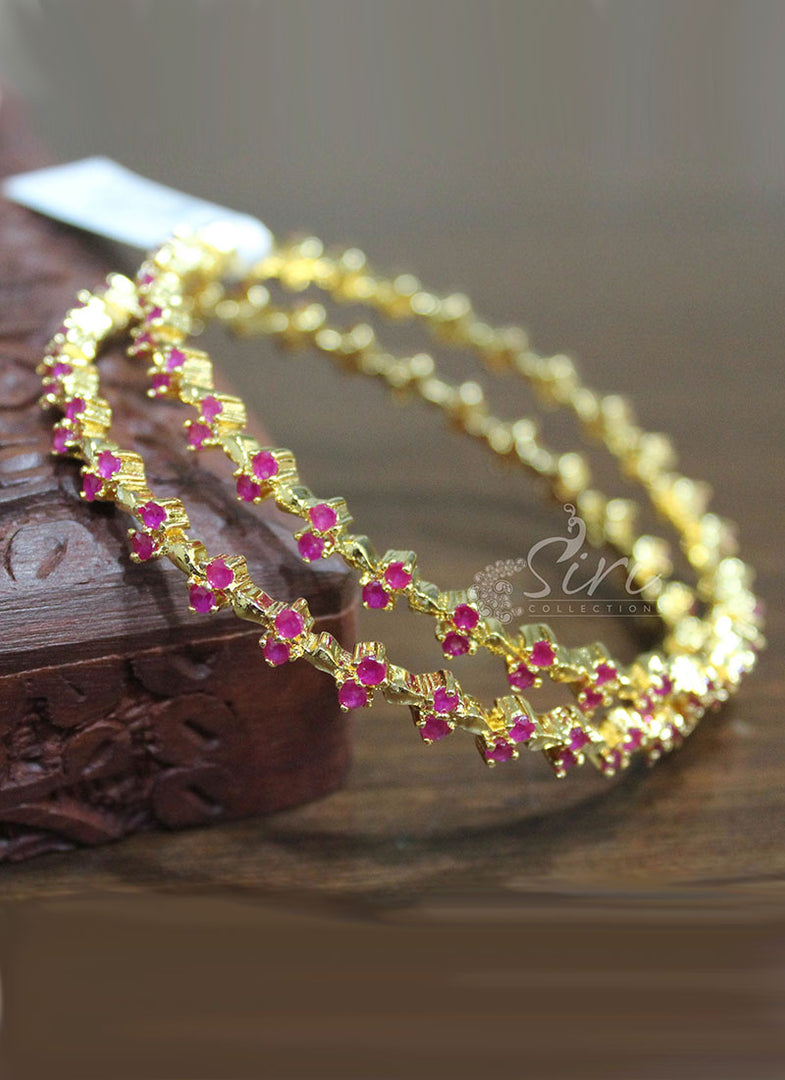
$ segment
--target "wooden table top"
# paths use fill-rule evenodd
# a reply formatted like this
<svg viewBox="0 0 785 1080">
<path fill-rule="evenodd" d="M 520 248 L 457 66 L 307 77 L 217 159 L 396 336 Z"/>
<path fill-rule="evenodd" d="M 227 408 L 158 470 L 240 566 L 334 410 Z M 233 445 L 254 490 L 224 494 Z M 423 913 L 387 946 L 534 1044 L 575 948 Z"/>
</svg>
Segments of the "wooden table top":
<svg viewBox="0 0 785 1080">
<path fill-rule="evenodd" d="M 535 757 L 488 771 L 466 739 L 423 748 L 406 715 L 383 706 L 355 717 L 355 765 L 345 790 L 299 810 L 210 829 L 141 835 L 119 844 L 2 868 L 4 979 L 75 1055 L 80 1025 L 68 1000 L 74 972 L 94 1051 L 80 1059 L 82 1077 L 100 1076 L 101 1048 L 121 1044 L 126 1052 L 112 1077 L 141 1076 L 144 1040 L 160 1054 L 158 1076 L 308 1076 L 312 1071 L 379 1078 L 406 1075 L 477 1075 L 485 1062 L 493 1076 L 552 1075 L 681 1076 L 691 1054 L 696 1076 L 782 1076 L 782 934 L 785 927 L 785 742 L 783 738 L 783 473 L 782 282 L 785 278 L 784 218 L 763 208 L 742 216 L 678 206 L 666 211 L 567 222 L 503 236 L 486 227 L 449 236 L 411 228 L 389 236 L 352 237 L 383 267 L 412 268 L 434 288 L 461 286 L 490 320 L 526 323 L 538 348 L 573 353 L 590 385 L 631 395 L 645 427 L 673 435 L 686 473 L 712 483 L 717 511 L 738 521 L 742 556 L 755 567 L 768 614 L 769 648 L 733 704 L 706 718 L 683 748 L 653 769 L 636 768 L 615 784 L 582 774 L 557 783 Z M 231 376 L 281 444 L 292 446 L 314 491 L 347 497 L 358 526 L 382 546 L 415 548 L 428 575 L 461 588 L 489 562 L 523 555 L 533 541 L 561 529 L 563 513 L 540 502 L 525 475 L 498 466 L 417 404 L 398 408 L 374 385 L 333 372 L 315 356 L 280 358 L 265 342 L 223 345 Z M 429 630 L 416 638 L 409 618 L 369 616 L 364 628 L 403 662 L 439 664 Z M 553 624 L 572 643 L 601 636 L 614 648 L 630 650 L 629 626 L 572 618 Z M 6 1036 L 5 1053 L 47 1073 L 47 1047 L 19 1049 L 33 1030 L 31 1016 Z M 499 684 L 497 668 L 467 661 L 467 685 L 488 698 Z M 502 384 L 502 404 L 523 413 L 531 402 L 524 387 Z M 108 1013 L 100 987 L 117 978 L 116 1012 Z M 269 1054 L 270 1072 L 252 1071 L 255 1052 Z M 177 1043 L 189 1048 L 184 1059 L 166 1056 Z"/>
</svg>

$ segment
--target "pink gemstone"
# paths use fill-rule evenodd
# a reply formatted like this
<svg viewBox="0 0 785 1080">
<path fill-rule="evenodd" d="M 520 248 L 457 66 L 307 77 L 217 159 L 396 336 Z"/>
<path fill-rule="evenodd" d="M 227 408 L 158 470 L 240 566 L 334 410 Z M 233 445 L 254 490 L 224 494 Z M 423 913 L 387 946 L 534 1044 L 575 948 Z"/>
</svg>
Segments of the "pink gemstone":
<svg viewBox="0 0 785 1080">
<path fill-rule="evenodd" d="M 457 709 L 459 705 L 459 694 L 449 694 L 445 688 L 440 687 L 436 689 L 433 696 L 434 710 L 438 713 L 448 713 Z"/>
<path fill-rule="evenodd" d="M 102 488 L 102 481 L 99 477 L 92 473 L 85 473 L 83 479 L 83 494 L 85 499 L 90 502 L 94 501 L 99 494 Z"/>
<path fill-rule="evenodd" d="M 430 714 L 425 717 L 424 722 L 419 726 L 419 730 L 422 740 L 429 742 L 435 742 L 442 739 L 451 733 L 452 729 L 447 720 L 434 714 Z"/>
<path fill-rule="evenodd" d="M 194 584 L 190 588 L 190 605 L 196 613 L 208 613 L 216 607 L 215 595 L 211 590 L 203 586 Z"/>
<path fill-rule="evenodd" d="M 147 312 L 145 318 L 149 322 L 161 318 L 163 314 L 162 308 L 159 306 L 152 306 Z"/>
<path fill-rule="evenodd" d="M 535 725 L 533 720 L 529 716 L 521 715 L 516 717 L 508 735 L 509 740 L 515 743 L 527 742 L 535 733 Z"/>
<path fill-rule="evenodd" d="M 269 638 L 263 645 L 263 654 L 266 661 L 272 666 L 279 666 L 290 661 L 290 647 L 286 644 Z"/>
<path fill-rule="evenodd" d="M 571 729 L 569 737 L 569 749 L 575 753 L 579 753 L 591 741 L 587 733 L 577 726 Z"/>
<path fill-rule="evenodd" d="M 253 472 L 257 479 L 262 481 L 269 480 L 277 474 L 279 469 L 279 464 L 272 453 L 268 451 L 259 451 L 252 459 L 252 466 Z"/>
<path fill-rule="evenodd" d="M 151 376 L 151 386 L 156 394 L 162 394 L 171 388 L 171 379 L 170 375 L 164 372 L 157 372 Z"/>
<path fill-rule="evenodd" d="M 120 469 L 122 465 L 121 459 L 108 450 L 100 453 L 98 457 L 97 466 L 98 474 L 105 479 L 109 479 L 115 475 Z"/>
<path fill-rule="evenodd" d="M 663 697 L 667 696 L 673 692 L 674 686 L 673 682 L 669 675 L 666 674 L 661 677 L 661 686 L 655 689 L 655 693 L 659 696 Z"/>
<path fill-rule="evenodd" d="M 70 364 L 63 361 L 59 361 L 53 365 L 51 369 L 51 376 L 57 379 L 71 374 L 73 370 L 72 366 Z"/>
<path fill-rule="evenodd" d="M 469 650 L 469 641 L 464 635 L 451 631 L 445 637 L 442 643 L 442 647 L 445 654 L 449 656 L 457 656 L 466 654 Z"/>
<path fill-rule="evenodd" d="M 547 667 L 552 665 L 555 660 L 555 652 L 551 643 L 546 640 L 542 640 L 535 643 L 531 651 L 530 662 L 536 667 Z"/>
<path fill-rule="evenodd" d="M 147 528 L 154 529 L 159 529 L 164 523 L 166 519 L 166 510 L 155 501 L 149 501 L 139 508 L 138 513 L 141 521 Z"/>
<path fill-rule="evenodd" d="M 623 744 L 623 748 L 628 751 L 633 751 L 639 748 L 642 744 L 644 732 L 639 728 L 630 728 L 628 731 L 626 740 Z"/>
<path fill-rule="evenodd" d="M 583 709 L 589 711 L 593 710 L 601 706 L 604 700 L 601 691 L 589 686 L 581 695 L 581 701 Z"/>
<path fill-rule="evenodd" d="M 136 352 L 153 348 L 155 344 L 153 337 L 149 332 L 143 332 L 135 337 L 133 344 L 132 351 Z"/>
<path fill-rule="evenodd" d="M 283 609 L 275 618 L 275 628 L 280 637 L 287 639 L 291 639 L 295 638 L 301 634 L 305 628 L 305 624 L 301 615 L 293 609 Z"/>
<path fill-rule="evenodd" d="M 555 759 L 557 767 L 563 772 L 567 772 L 577 764 L 577 759 L 574 753 L 568 748 L 561 751 L 556 757 Z"/>
<path fill-rule="evenodd" d="M 310 532 L 306 532 L 298 539 L 297 544 L 300 555 L 305 561 L 311 562 L 321 558 L 325 547 L 325 540 Z"/>
<path fill-rule="evenodd" d="M 524 663 L 520 663 L 507 674 L 508 681 L 512 688 L 516 690 L 524 690 L 534 686 L 537 676 Z"/>
<path fill-rule="evenodd" d="M 77 397 L 66 403 L 64 410 L 64 414 L 67 419 L 73 420 L 85 410 L 86 405 L 84 399 Z"/>
<path fill-rule="evenodd" d="M 211 429 L 204 424 L 197 422 L 192 422 L 189 426 L 188 442 L 190 446 L 197 449 L 202 447 L 204 443 L 212 434 Z"/>
<path fill-rule="evenodd" d="M 460 604 L 454 609 L 452 620 L 456 627 L 460 629 L 470 631 L 476 628 L 479 622 L 479 614 L 474 608 L 467 604 Z"/>
<path fill-rule="evenodd" d="M 60 454 L 65 454 L 67 450 L 70 436 L 69 428 L 55 427 L 52 439 L 52 448 L 55 453 Z"/>
<path fill-rule="evenodd" d="M 363 602 L 368 608 L 375 609 L 382 609 L 387 607 L 390 599 L 389 595 L 382 585 L 378 582 L 372 581 L 363 586 L 362 593 Z"/>
<path fill-rule="evenodd" d="M 140 561 L 149 561 L 156 554 L 156 546 L 152 537 L 145 533 L 141 532 L 135 532 L 131 538 L 131 547 L 133 552 Z"/>
<path fill-rule="evenodd" d="M 207 566 L 205 570 L 205 575 L 208 582 L 214 589 L 224 589 L 231 585 L 235 576 L 233 570 L 227 566 L 225 561 L 219 557 L 211 561 Z"/>
<path fill-rule="evenodd" d="M 261 495 L 261 487 L 247 476 L 241 475 L 237 480 L 237 493 L 239 498 L 244 501 L 252 502 Z"/>
<path fill-rule="evenodd" d="M 208 422 L 210 422 L 223 412 L 223 405 L 218 399 L 211 395 L 201 400 L 201 412 L 204 419 Z"/>
<path fill-rule="evenodd" d="M 603 772 L 615 773 L 621 767 L 622 761 L 622 755 L 620 750 L 614 749 L 606 754 L 602 760 L 601 765 Z"/>
<path fill-rule="evenodd" d="M 617 669 L 612 665 L 601 663 L 596 666 L 595 680 L 595 684 L 599 687 L 617 678 Z"/>
<path fill-rule="evenodd" d="M 387 664 L 370 657 L 365 657 L 357 666 L 357 677 L 360 683 L 365 686 L 377 686 L 383 682 L 386 676 L 387 670 Z"/>
<path fill-rule="evenodd" d="M 502 739 L 498 739 L 493 746 L 485 749 L 484 754 L 486 760 L 498 763 L 509 761 L 513 757 L 514 749 L 509 743 Z"/>
<path fill-rule="evenodd" d="M 605 686 L 606 683 L 612 683 L 613 680 L 619 673 L 612 664 L 597 664 L 594 680 L 596 686 Z"/>
<path fill-rule="evenodd" d="M 335 526 L 337 522 L 337 514 L 335 510 L 326 504 L 323 503 L 313 507 L 309 511 L 309 515 L 311 522 L 316 529 L 320 531 L 325 531 Z"/>
<path fill-rule="evenodd" d="M 186 359 L 185 355 L 179 348 L 171 348 L 169 351 L 166 362 L 166 367 L 169 372 L 173 372 L 180 369 L 183 365 Z"/>
<path fill-rule="evenodd" d="M 339 704 L 346 709 L 352 709 L 364 707 L 368 701 L 368 693 L 364 688 L 352 680 L 348 680 L 340 686 L 338 693 Z"/>
<path fill-rule="evenodd" d="M 412 578 L 412 574 L 406 570 L 403 562 L 398 561 L 390 563 L 384 572 L 384 577 L 385 581 L 390 588 L 398 590 L 407 587 L 411 582 Z"/>
</svg>

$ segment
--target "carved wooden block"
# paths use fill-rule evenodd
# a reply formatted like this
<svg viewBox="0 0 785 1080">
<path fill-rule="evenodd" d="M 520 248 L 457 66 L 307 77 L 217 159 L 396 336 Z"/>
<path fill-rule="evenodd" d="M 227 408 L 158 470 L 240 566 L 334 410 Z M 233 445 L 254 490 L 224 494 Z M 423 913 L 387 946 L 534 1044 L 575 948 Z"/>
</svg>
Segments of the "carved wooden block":
<svg viewBox="0 0 785 1080">
<path fill-rule="evenodd" d="M 186 581 L 169 563 L 131 564 L 126 541 L 127 519 L 110 507 L 83 504 L 78 497 L 78 464 L 50 457 L 50 426 L 36 405 L 40 382 L 32 369 L 79 288 L 97 284 L 108 270 L 98 244 L 9 203 L 0 202 L 0 759 L 0 860 L 20 859 L 41 852 L 116 839 L 137 829 L 194 825 L 291 806 L 325 794 L 340 784 L 348 766 L 348 730 L 331 680 L 302 661 L 273 670 L 264 663 L 257 642 L 260 628 L 240 623 L 229 611 L 207 619 L 188 613 Z M 187 454 L 178 434 L 185 416 L 177 404 L 150 403 L 143 393 L 143 377 L 118 350 L 101 363 L 121 443 L 142 449 L 155 491 L 183 496 L 196 534 L 214 550 L 243 552 L 257 582 L 282 601 L 305 595 L 321 628 L 350 643 L 354 633 L 355 591 L 345 567 L 335 559 L 306 566 L 297 556 L 290 530 L 274 507 L 239 506 L 229 485 Z M 4 99 L 0 111 L 0 175 L 35 166 L 43 161 L 15 107 Z"/>
</svg>

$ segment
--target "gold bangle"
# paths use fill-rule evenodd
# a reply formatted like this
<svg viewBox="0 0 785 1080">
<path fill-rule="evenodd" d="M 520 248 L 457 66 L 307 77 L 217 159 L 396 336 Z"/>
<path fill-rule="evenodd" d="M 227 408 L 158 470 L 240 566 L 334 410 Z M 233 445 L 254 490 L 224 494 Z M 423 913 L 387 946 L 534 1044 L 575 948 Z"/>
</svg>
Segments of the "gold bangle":
<svg viewBox="0 0 785 1080">
<path fill-rule="evenodd" d="M 563 358 L 542 359 L 531 352 L 521 330 L 496 331 L 477 320 L 465 300 L 439 300 L 410 279 L 390 283 L 373 277 L 355 250 L 331 260 L 314 239 L 276 252 L 251 274 L 242 291 L 220 285 L 232 257 L 199 236 L 174 238 L 142 266 L 136 287 L 115 274 L 102 297 L 84 296 L 86 306 L 71 313 L 44 360 L 45 403 L 59 405 L 66 414 L 55 430 L 55 450 L 73 452 L 85 460 L 84 497 L 113 499 L 141 523 L 132 538 L 136 560 L 164 554 L 189 575 L 192 607 L 199 612 L 230 603 L 240 616 L 264 623 L 263 649 L 270 664 L 305 656 L 337 680 L 342 707 L 369 705 L 377 688 L 388 701 L 409 704 L 424 741 L 434 741 L 459 726 L 474 733 L 483 758 L 490 764 L 516 757 L 518 746 L 544 750 L 558 776 L 587 759 L 609 775 L 625 767 L 639 747 L 653 760 L 689 734 L 706 708 L 730 696 L 762 644 L 760 622 L 743 563 L 722 556 L 723 524 L 696 503 L 700 488 L 663 467 L 662 441 L 639 430 L 616 398 L 600 398 L 579 385 L 573 367 Z M 215 315 L 236 329 L 270 332 L 290 343 L 308 343 L 394 385 L 409 384 L 498 453 L 513 456 L 549 479 L 558 497 L 572 496 L 595 525 L 601 522 L 603 539 L 629 548 L 632 533 L 585 484 L 577 455 L 554 456 L 538 443 L 534 430 L 490 417 L 476 393 L 444 383 L 421 353 L 416 363 L 389 357 L 366 331 L 341 334 L 326 325 L 324 309 L 311 304 L 292 313 L 273 308 L 260 282 L 274 276 L 297 291 L 315 283 L 339 298 L 369 302 L 388 315 L 419 317 L 453 340 L 474 346 L 489 365 L 512 367 L 546 390 L 554 402 L 571 405 L 640 481 L 684 536 L 686 555 L 699 573 L 699 592 L 708 609 L 702 620 L 683 610 L 690 591 L 676 581 L 657 596 L 658 611 L 672 627 L 667 652 L 648 654 L 627 667 L 614 663 L 601 645 L 574 650 L 558 644 L 548 627 L 528 626 L 512 639 L 497 620 L 482 617 L 467 593 L 444 592 L 419 578 L 413 552 L 395 550 L 378 559 L 366 538 L 349 534 L 350 516 L 343 500 L 319 500 L 300 482 L 291 452 L 259 446 L 245 431 L 245 409 L 239 398 L 215 393 L 208 355 L 185 344 L 195 318 Z M 580 703 L 537 713 L 519 693 L 506 694 L 487 709 L 461 689 L 450 670 L 416 676 L 388 662 L 381 643 L 361 642 L 350 655 L 327 635 L 313 635 L 305 601 L 279 605 L 251 583 L 239 556 L 208 557 L 201 544 L 186 537 L 187 517 L 179 500 L 156 501 L 146 485 L 141 459 L 118 448 L 108 437 L 112 413 L 100 396 L 94 360 L 105 336 L 139 318 L 131 351 L 151 360 L 152 395 L 177 395 L 200 412 L 187 426 L 193 447 L 220 446 L 237 465 L 238 496 L 252 502 L 268 496 L 307 524 L 297 536 L 306 559 L 337 552 L 370 583 L 437 618 L 437 634 L 444 643 L 459 637 L 462 652 L 484 646 L 504 657 L 510 678 L 545 675 L 571 686 Z M 645 536 L 649 551 L 663 552 Z"/>
</svg>

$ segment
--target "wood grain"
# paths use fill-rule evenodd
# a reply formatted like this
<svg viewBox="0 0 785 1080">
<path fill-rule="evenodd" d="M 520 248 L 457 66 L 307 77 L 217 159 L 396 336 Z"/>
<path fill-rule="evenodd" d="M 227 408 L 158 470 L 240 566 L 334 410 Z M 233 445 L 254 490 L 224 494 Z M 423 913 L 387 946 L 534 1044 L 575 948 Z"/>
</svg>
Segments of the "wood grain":
<svg viewBox="0 0 785 1080">
<path fill-rule="evenodd" d="M 0 860 L 19 860 L 38 853 L 115 840 L 137 829 L 194 825 L 296 805 L 334 789 L 345 776 L 349 760 L 348 727 L 337 706 L 333 682 L 313 669 L 275 671 L 260 661 L 257 628 L 238 623 L 231 613 L 201 621 L 188 613 L 183 576 L 168 562 L 135 567 L 127 558 L 127 523 L 109 507 L 89 507 L 79 499 L 79 465 L 50 456 L 51 424 L 36 405 L 41 383 L 34 370 L 45 344 L 80 288 L 98 284 L 109 268 L 105 255 L 77 234 L 4 201 L 0 205 L 0 727 Z M 118 348 L 102 366 L 121 444 L 141 447 L 157 494 L 184 494 L 195 532 L 214 551 L 244 551 L 256 580 L 282 601 L 305 595 L 322 628 L 349 642 L 354 632 L 354 588 L 345 568 L 333 561 L 306 567 L 298 557 L 282 514 L 239 507 L 228 484 L 186 454 L 184 440 L 173 438 L 185 419 L 174 404 L 150 409 L 143 370 L 134 372 Z M 35 164 L 42 156 L 26 139 L 22 117 L 4 103 L 0 115 L 0 174 Z"/>
</svg>

